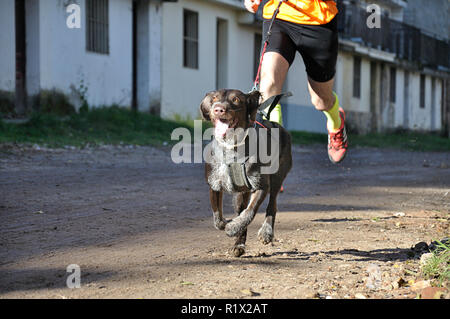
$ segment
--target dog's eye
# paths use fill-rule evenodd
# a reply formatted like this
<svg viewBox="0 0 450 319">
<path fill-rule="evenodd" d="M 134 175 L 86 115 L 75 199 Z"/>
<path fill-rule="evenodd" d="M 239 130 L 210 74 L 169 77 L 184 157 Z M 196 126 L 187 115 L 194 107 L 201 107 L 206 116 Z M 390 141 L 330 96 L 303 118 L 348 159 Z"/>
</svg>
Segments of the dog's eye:
<svg viewBox="0 0 450 319">
<path fill-rule="evenodd" d="M 234 97 L 232 100 L 233 103 L 238 104 L 240 101 L 241 100 L 237 97 Z"/>
</svg>

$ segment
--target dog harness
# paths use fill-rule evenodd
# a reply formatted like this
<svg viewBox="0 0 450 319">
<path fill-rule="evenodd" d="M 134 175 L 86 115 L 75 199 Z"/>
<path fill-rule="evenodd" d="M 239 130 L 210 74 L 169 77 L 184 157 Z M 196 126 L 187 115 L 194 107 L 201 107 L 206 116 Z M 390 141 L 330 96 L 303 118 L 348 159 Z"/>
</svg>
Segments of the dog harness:
<svg viewBox="0 0 450 319">
<path fill-rule="evenodd" d="M 228 170 L 230 178 L 234 188 L 238 188 L 245 187 L 251 190 L 255 189 L 250 182 L 247 174 L 246 165 L 251 155 L 245 157 L 244 162 L 240 163 L 235 162 L 228 164 Z M 257 132 L 261 128 L 265 128 L 263 129 L 270 130 L 262 124 L 262 115 L 258 122 L 256 119 L 253 126 Z M 231 149 L 245 144 L 248 134 L 248 128 L 246 134 L 242 141 L 237 144 L 227 148 Z"/>
</svg>

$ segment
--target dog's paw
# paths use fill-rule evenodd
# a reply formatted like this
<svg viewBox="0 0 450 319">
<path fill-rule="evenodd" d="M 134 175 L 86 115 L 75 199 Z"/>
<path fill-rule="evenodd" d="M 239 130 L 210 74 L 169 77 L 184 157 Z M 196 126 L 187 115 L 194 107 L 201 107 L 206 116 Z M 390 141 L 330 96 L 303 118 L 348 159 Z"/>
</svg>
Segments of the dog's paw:
<svg viewBox="0 0 450 319">
<path fill-rule="evenodd" d="M 244 244 L 240 244 L 235 246 L 232 248 L 232 253 L 234 257 L 238 257 L 242 256 L 245 252 L 245 246 Z"/>
<path fill-rule="evenodd" d="M 223 219 L 218 219 L 214 218 L 214 227 L 218 230 L 224 230 L 226 225 L 227 225 L 227 221 Z"/>
<path fill-rule="evenodd" d="M 234 219 L 226 224 L 225 229 L 226 234 L 230 237 L 234 237 L 239 235 L 243 230 L 242 223 L 241 223 L 239 218 L 238 217 Z"/>
<path fill-rule="evenodd" d="M 259 229 L 258 234 L 258 239 L 265 245 L 266 245 L 272 242 L 273 238 L 273 230 L 272 226 L 265 222 L 264 222 L 261 228 Z"/>
</svg>

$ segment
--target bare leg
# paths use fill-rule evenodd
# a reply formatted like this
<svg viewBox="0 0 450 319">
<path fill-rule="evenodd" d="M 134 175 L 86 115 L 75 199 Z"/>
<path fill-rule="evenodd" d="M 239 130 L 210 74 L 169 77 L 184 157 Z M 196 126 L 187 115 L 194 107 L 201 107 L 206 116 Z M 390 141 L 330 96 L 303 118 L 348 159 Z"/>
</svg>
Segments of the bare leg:
<svg viewBox="0 0 450 319">
<path fill-rule="evenodd" d="M 273 96 L 281 93 L 287 73 L 289 69 L 289 64 L 285 58 L 280 54 L 276 52 L 268 52 L 264 54 L 263 62 L 261 68 L 261 72 L 260 91 L 262 95 L 261 102 L 262 102 Z"/>
<path fill-rule="evenodd" d="M 327 82 L 317 82 L 308 77 L 308 86 L 309 92 L 311 96 L 311 101 L 317 110 L 322 111 L 326 111 L 331 109 L 335 103 L 336 99 L 333 93 L 334 78 Z"/>
<path fill-rule="evenodd" d="M 267 52 L 264 56 L 261 72 L 260 91 L 262 95 L 262 101 L 264 101 L 270 97 L 281 93 L 289 68 L 289 64 L 283 56 L 276 52 Z M 311 101 L 317 110 L 324 111 L 329 110 L 334 105 L 335 99 L 333 92 L 334 78 L 326 82 L 317 82 L 308 77 L 308 87 L 311 97 Z"/>
</svg>

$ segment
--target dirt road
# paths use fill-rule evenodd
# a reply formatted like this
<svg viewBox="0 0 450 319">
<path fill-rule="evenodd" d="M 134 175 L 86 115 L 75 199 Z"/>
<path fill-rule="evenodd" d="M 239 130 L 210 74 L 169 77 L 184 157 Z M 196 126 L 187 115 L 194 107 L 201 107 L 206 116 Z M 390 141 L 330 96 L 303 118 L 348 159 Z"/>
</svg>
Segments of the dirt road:
<svg viewBox="0 0 450 319">
<path fill-rule="evenodd" d="M 203 178 L 203 164 L 172 164 L 169 149 L 118 147 L 107 146 L 94 149 L 48 149 L 1 145 L 0 154 L 0 298 L 316 298 L 414 298 L 417 294 L 405 282 L 414 278 L 412 271 L 418 271 L 418 258 L 410 248 L 420 242 L 429 242 L 449 236 L 450 190 L 450 153 L 422 153 L 362 148 L 351 149 L 343 165 L 335 166 L 329 162 L 324 146 L 296 147 L 294 151 L 294 166 L 284 185 L 285 191 L 280 197 L 273 245 L 265 246 L 258 242 L 256 234 L 263 220 L 263 212 L 259 213 L 249 228 L 246 255 L 236 259 L 227 252 L 234 240 L 213 227 L 207 186 Z M 65 285 L 69 274 L 65 269 L 72 264 L 79 265 L 81 273 L 81 288 L 70 289 Z M 368 281 L 370 270 L 375 268 L 382 280 L 372 287 Z M 225 198 L 226 217 L 231 219 L 231 196 Z"/>
</svg>

